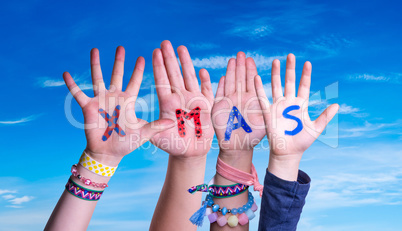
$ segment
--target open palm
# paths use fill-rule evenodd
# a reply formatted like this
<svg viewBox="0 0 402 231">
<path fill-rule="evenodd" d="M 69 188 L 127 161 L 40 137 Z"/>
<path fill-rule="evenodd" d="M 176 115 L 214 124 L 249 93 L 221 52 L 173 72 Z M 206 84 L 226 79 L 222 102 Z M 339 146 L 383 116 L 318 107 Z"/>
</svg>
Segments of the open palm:
<svg viewBox="0 0 402 231">
<path fill-rule="evenodd" d="M 211 121 L 211 111 L 213 100 L 213 94 L 209 74 L 205 69 L 200 70 L 201 88 L 201 92 L 200 90 L 196 74 L 188 51 L 186 47 L 182 46 L 178 47 L 178 52 L 183 72 L 182 76 L 180 69 L 173 47 L 169 41 L 163 41 L 161 45 L 161 49 L 155 49 L 153 56 L 153 65 L 156 88 L 159 101 L 160 118 L 165 119 L 170 119 L 176 121 L 176 126 L 160 133 L 151 139 L 151 142 L 159 148 L 175 156 L 200 156 L 204 155 L 209 151 L 214 133 Z M 191 111 L 198 107 L 201 111 L 193 111 L 194 118 L 183 118 L 183 122 L 178 125 L 178 110 L 182 110 L 188 114 L 185 115 L 191 115 Z M 197 126 L 201 126 L 201 129 L 196 129 Z"/>
<path fill-rule="evenodd" d="M 294 54 L 289 54 L 287 58 L 285 82 L 285 94 L 283 97 L 280 76 L 280 64 L 279 60 L 273 60 L 272 69 L 271 79 L 273 104 L 270 105 L 263 88 L 263 84 L 260 77 L 255 77 L 255 85 L 262 109 L 263 109 L 267 135 L 270 143 L 271 155 L 282 156 L 293 156 L 300 160 L 302 153 L 318 138 L 326 126 L 336 113 L 339 107 L 336 103 L 328 107 L 315 121 L 311 121 L 308 112 L 308 104 L 310 91 L 311 73 L 312 68 L 310 62 L 305 63 L 303 69 L 297 98 L 295 95 L 295 64 L 296 62 Z"/>
<path fill-rule="evenodd" d="M 150 123 L 144 120 L 137 118 L 135 112 L 135 103 L 141 83 L 145 64 L 145 60 L 141 57 L 138 58 L 131 78 L 125 91 L 122 91 L 125 52 L 123 47 L 117 47 L 116 54 L 112 75 L 110 88 L 106 89 L 103 80 L 99 58 L 99 52 L 96 48 L 91 51 L 91 71 L 95 97 L 91 98 L 84 94 L 76 84 L 69 73 L 65 72 L 63 76 L 66 84 L 70 91 L 81 107 L 84 115 L 85 127 L 85 132 L 87 140 L 86 152 L 92 156 L 101 155 L 103 159 L 117 160 L 117 161 L 137 148 L 150 139 L 153 135 L 174 125 L 174 122 L 170 120 L 161 120 Z"/>
<path fill-rule="evenodd" d="M 258 144 L 265 135 L 265 129 L 263 116 L 259 102 L 255 91 L 254 82 L 254 77 L 258 74 L 254 60 L 250 57 L 246 59 L 245 52 L 239 52 L 236 59 L 230 59 L 227 68 L 226 76 L 221 78 L 216 95 L 216 100 L 213 107 L 212 114 L 213 123 L 220 147 L 225 150 L 252 150 L 254 146 Z M 250 129 L 244 129 L 240 127 L 232 131 L 230 137 L 227 136 L 228 118 L 234 106 L 238 109 Z M 242 123 L 235 119 L 233 123 Z"/>
</svg>

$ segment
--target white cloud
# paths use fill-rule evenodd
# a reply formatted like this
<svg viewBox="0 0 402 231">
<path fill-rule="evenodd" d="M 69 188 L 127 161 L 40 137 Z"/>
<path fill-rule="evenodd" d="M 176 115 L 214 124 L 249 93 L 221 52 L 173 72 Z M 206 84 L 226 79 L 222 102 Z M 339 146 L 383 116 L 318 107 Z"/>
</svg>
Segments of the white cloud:
<svg viewBox="0 0 402 231">
<path fill-rule="evenodd" d="M 356 108 L 353 107 L 345 104 L 341 104 L 338 111 L 339 114 L 354 114 L 360 111 L 360 109 Z"/>
<path fill-rule="evenodd" d="M 22 197 L 16 198 L 9 200 L 10 203 L 16 205 L 20 205 L 20 204 L 28 202 L 32 200 L 33 198 L 34 200 L 34 197 L 28 196 L 24 196 Z"/>
<path fill-rule="evenodd" d="M 0 124 L 8 125 L 17 124 L 28 122 L 36 119 L 39 115 L 33 115 L 19 119 L 15 120 L 1 121 L 0 120 Z M 1 193 L 1 189 L 0 191 Z"/>
<path fill-rule="evenodd" d="M 348 76 L 348 79 L 353 81 L 357 81 L 376 82 L 387 82 L 399 84 L 401 83 L 402 73 L 397 73 L 377 74 L 373 74 L 364 73 L 360 74 L 353 74 Z"/>
<path fill-rule="evenodd" d="M 386 76 L 379 75 L 365 74 L 355 74 L 357 75 L 353 75 L 349 76 L 349 79 L 356 80 L 374 81 L 377 82 L 387 82 L 391 79 L 388 77 L 384 77 Z"/>
<path fill-rule="evenodd" d="M 38 85 L 44 88 L 53 87 L 57 87 L 64 86 L 65 84 L 63 79 L 61 78 L 54 79 L 49 77 L 41 77 L 37 79 L 37 81 Z M 88 84 L 85 80 L 89 78 L 90 76 L 90 70 L 88 70 L 81 74 L 76 74 L 72 76 L 74 80 L 81 89 L 82 90 L 92 89 L 92 84 Z M 87 87 L 91 86 L 90 87 L 90 88 Z"/>
<path fill-rule="evenodd" d="M 57 80 L 47 79 L 49 80 L 45 80 L 42 84 L 42 87 L 56 87 L 65 85 L 64 81 L 62 80 Z"/>
<path fill-rule="evenodd" d="M 353 45 L 353 42 L 345 38 L 343 38 L 337 35 L 331 34 L 333 35 L 325 35 L 315 39 L 308 44 L 308 48 L 321 52 L 325 53 L 326 56 L 331 56 L 336 55 L 341 48 L 351 47 L 349 46 Z"/>
<path fill-rule="evenodd" d="M 10 193 L 17 193 L 17 191 L 13 190 L 4 190 L 0 189 L 0 195 Z"/>
<path fill-rule="evenodd" d="M 236 25 L 232 28 L 226 31 L 226 33 L 232 35 L 242 37 L 246 37 L 250 39 L 257 39 L 265 37 L 273 33 L 273 29 L 274 28 L 269 25 L 263 24 L 254 24 L 250 22 L 247 22 L 247 24 Z"/>
<path fill-rule="evenodd" d="M 205 50 L 214 49 L 219 47 L 219 45 L 212 43 L 195 43 L 188 45 L 192 48 L 200 50 Z"/>
<path fill-rule="evenodd" d="M 228 60 L 231 58 L 236 58 L 236 56 L 235 55 L 231 56 L 227 56 L 215 55 L 216 56 L 212 56 L 205 58 L 196 58 L 192 60 L 195 67 L 203 68 L 216 69 L 222 69 L 227 67 Z M 286 60 L 286 55 L 278 56 L 266 56 L 259 54 L 256 52 L 247 52 L 246 55 L 248 57 L 252 57 L 254 60 L 258 69 L 261 70 L 267 70 L 271 69 L 272 64 L 273 59 Z"/>
<path fill-rule="evenodd" d="M 7 200 L 9 200 L 14 198 L 17 196 L 10 194 L 5 194 L 7 195 L 3 195 L 2 197 Z"/>
<path fill-rule="evenodd" d="M 329 105 L 327 100 L 312 100 L 310 101 L 309 102 L 309 112 L 317 116 L 321 114 Z M 355 117 L 365 117 L 369 114 L 365 113 L 362 113 L 361 110 L 350 105 L 345 104 L 341 104 L 338 111 L 338 114 L 346 114 L 351 115 Z"/>
</svg>

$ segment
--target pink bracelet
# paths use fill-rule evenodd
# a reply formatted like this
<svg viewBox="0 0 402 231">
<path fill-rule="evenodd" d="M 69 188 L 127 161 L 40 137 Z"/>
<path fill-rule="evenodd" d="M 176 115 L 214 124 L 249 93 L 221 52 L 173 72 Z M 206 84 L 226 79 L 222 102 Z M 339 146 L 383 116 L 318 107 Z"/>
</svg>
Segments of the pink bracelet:
<svg viewBox="0 0 402 231">
<path fill-rule="evenodd" d="M 74 164 L 71 169 L 71 172 L 73 176 L 78 178 L 80 181 L 86 185 L 95 187 L 96 188 L 105 188 L 109 186 L 105 183 L 96 183 L 91 181 L 91 180 L 84 177 L 80 175 L 77 168 L 77 164 Z"/>
<path fill-rule="evenodd" d="M 224 162 L 218 157 L 216 168 L 218 174 L 219 174 L 225 178 L 234 182 L 250 186 L 254 184 L 254 191 L 259 191 L 260 193 L 260 197 L 262 196 L 263 188 L 264 188 L 259 182 L 257 173 L 255 168 L 253 164 L 252 163 L 251 170 L 251 174 L 249 173 L 244 172 L 233 167 L 229 165 Z"/>
</svg>

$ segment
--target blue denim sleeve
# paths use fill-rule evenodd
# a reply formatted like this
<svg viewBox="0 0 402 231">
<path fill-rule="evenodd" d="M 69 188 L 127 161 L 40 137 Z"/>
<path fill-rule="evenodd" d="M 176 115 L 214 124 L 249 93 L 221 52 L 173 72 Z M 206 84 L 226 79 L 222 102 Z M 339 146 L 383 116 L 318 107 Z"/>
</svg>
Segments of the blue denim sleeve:
<svg viewBox="0 0 402 231">
<path fill-rule="evenodd" d="M 305 201 L 308 192 L 310 187 L 310 178 L 307 174 L 300 170 L 299 170 L 297 182 L 286 181 L 279 178 L 267 171 L 264 182 L 264 188 L 261 205 L 259 227 L 258 231 L 291 231 L 296 230 L 297 226 Z"/>
</svg>

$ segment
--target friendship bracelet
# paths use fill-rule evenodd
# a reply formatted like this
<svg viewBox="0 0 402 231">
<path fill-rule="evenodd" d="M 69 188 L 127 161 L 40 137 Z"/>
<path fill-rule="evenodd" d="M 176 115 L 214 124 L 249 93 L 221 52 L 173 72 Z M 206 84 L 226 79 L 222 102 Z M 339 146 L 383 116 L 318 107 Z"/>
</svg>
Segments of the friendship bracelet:
<svg viewBox="0 0 402 231">
<path fill-rule="evenodd" d="M 190 217 L 190 221 L 195 225 L 202 226 L 205 215 L 206 217 L 207 215 L 210 222 L 211 223 L 217 222 L 219 226 L 223 226 L 227 224 L 231 227 L 236 227 L 238 224 L 243 225 L 247 224 L 251 220 L 255 217 L 254 212 L 259 208 L 255 203 L 253 195 L 249 191 L 248 196 L 248 202 L 244 205 L 240 207 L 236 208 L 228 209 L 225 207 L 220 208 L 219 204 L 215 204 L 211 195 L 207 195 L 206 200 L 202 204 L 201 208 Z M 224 216 L 227 214 L 232 214 L 228 219 Z M 222 216 L 218 216 L 218 212 L 222 214 Z"/>
<path fill-rule="evenodd" d="M 70 178 L 69 179 L 65 187 L 66 190 L 71 194 L 76 197 L 84 200 L 93 201 L 98 201 L 103 193 L 103 191 L 99 191 L 91 190 L 85 188 L 77 184 Z"/>
<path fill-rule="evenodd" d="M 259 191 L 260 193 L 260 197 L 262 196 L 263 188 L 264 188 L 259 182 L 257 173 L 255 168 L 253 164 L 252 163 L 251 170 L 251 174 L 249 173 L 244 172 L 233 167 L 225 163 L 218 157 L 216 168 L 218 173 L 222 176 L 227 179 L 238 183 L 247 185 L 249 186 L 254 185 L 254 191 Z"/>
<path fill-rule="evenodd" d="M 246 191 L 249 187 L 248 185 L 241 184 L 225 185 L 227 186 L 219 185 L 213 185 L 215 184 L 209 185 L 205 184 L 201 184 L 201 185 L 194 186 L 187 190 L 192 194 L 198 191 L 203 192 L 208 192 L 212 197 L 219 198 L 226 198 L 235 196 L 241 194 Z"/>
<path fill-rule="evenodd" d="M 117 166 L 115 167 L 107 166 L 96 161 L 90 157 L 84 152 L 80 158 L 79 164 L 81 165 L 88 170 L 98 175 L 110 177 L 114 175 L 116 168 L 117 170 Z"/>
<path fill-rule="evenodd" d="M 77 166 L 76 164 L 72 166 L 71 171 L 71 172 L 73 176 L 78 178 L 80 181 L 86 185 L 96 187 L 103 188 L 103 189 L 109 186 L 105 183 L 96 183 L 80 175 L 77 168 Z"/>
</svg>

